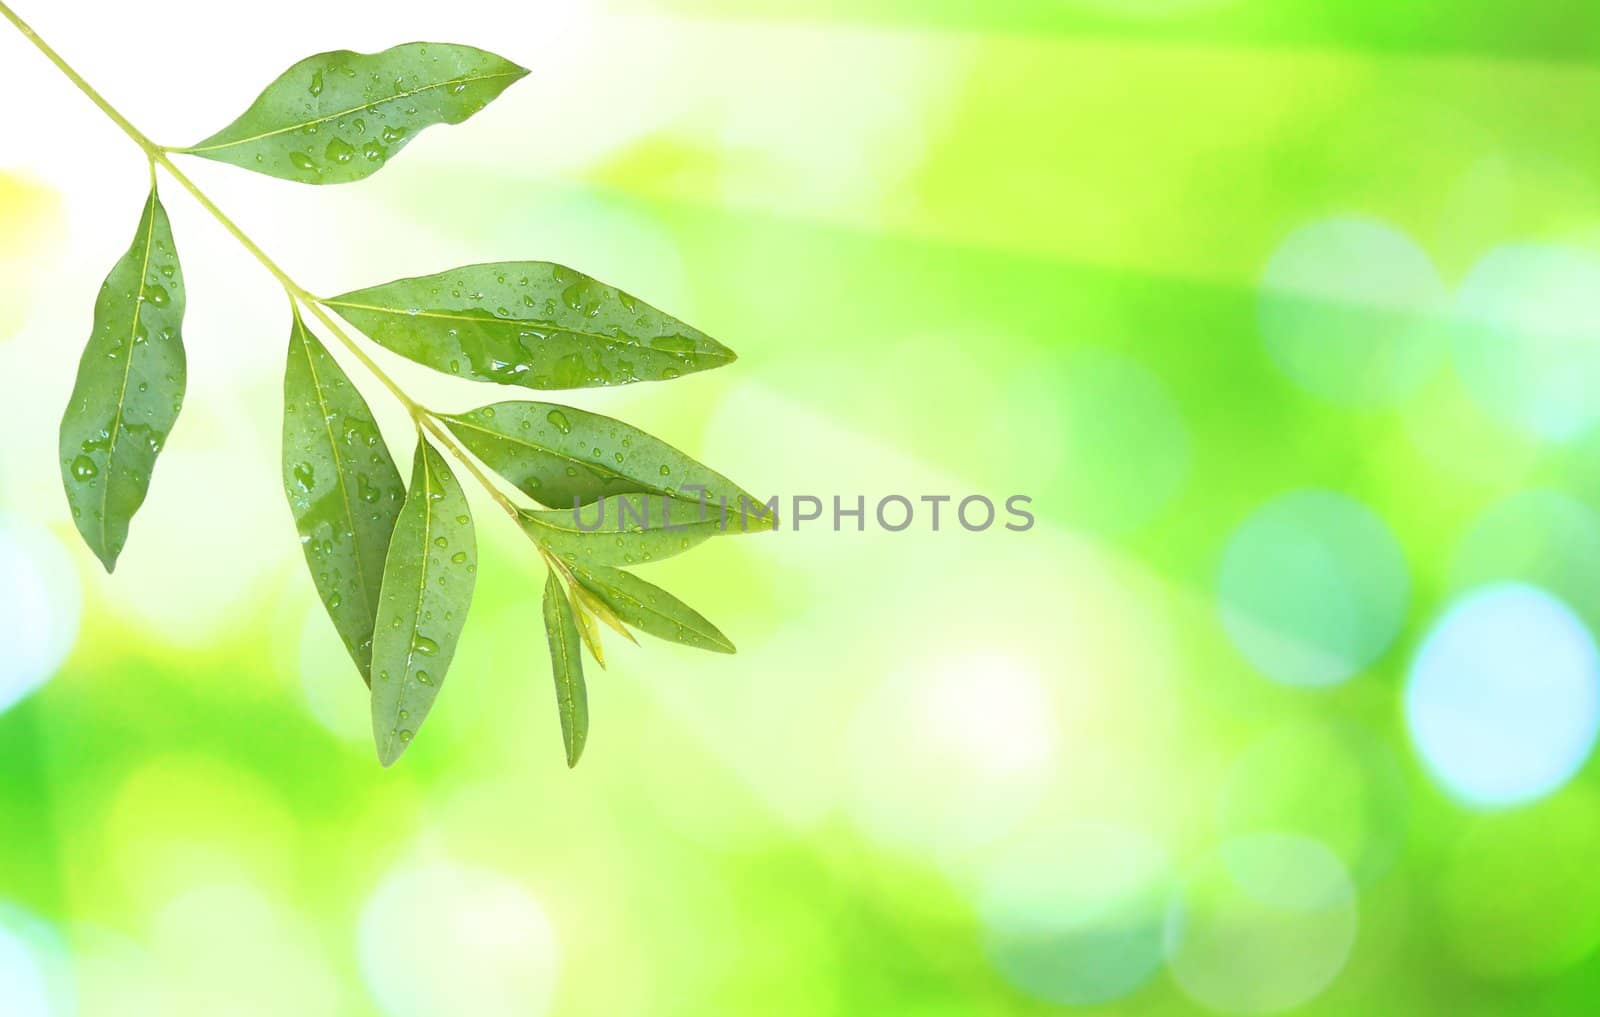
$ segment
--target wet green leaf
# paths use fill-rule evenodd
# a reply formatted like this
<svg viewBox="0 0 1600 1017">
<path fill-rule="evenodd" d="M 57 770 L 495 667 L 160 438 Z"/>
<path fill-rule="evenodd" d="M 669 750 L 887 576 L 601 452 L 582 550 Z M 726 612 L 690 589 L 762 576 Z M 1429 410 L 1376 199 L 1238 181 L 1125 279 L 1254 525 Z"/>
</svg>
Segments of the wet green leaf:
<svg viewBox="0 0 1600 1017">
<path fill-rule="evenodd" d="M 735 647 L 728 638 L 704 617 L 669 593 L 623 570 L 580 562 L 568 566 L 584 588 L 607 605 L 621 621 L 651 635 L 688 646 L 731 654 L 735 652 Z"/>
<path fill-rule="evenodd" d="M 419 42 L 400 45 L 373 55 L 342 50 L 310 56 L 291 67 L 269 85 L 242 116 L 206 140 L 180 151 L 300 183 L 327 184 L 357 181 L 376 172 L 423 130 L 435 124 L 458 124 L 479 111 L 529 71 L 494 54 L 468 46 Z"/>
<path fill-rule="evenodd" d="M 568 268 L 546 262 L 507 262 L 468 266 L 425 277 L 403 279 L 335 297 L 326 304 L 380 344 L 419 363 L 458 377 L 543 390 L 604 386 L 668 379 L 725 365 L 736 359 L 734 353 L 703 333 L 629 295 Z"/>
<path fill-rule="evenodd" d="M 373 646 L 372 712 L 374 733 L 381 762 L 390 766 L 405 750 L 433 704 L 454 653 L 471 602 L 476 568 L 475 536 L 467 500 L 443 457 L 419 435 L 410 486 L 395 528 L 386 559 Z"/>
<path fill-rule="evenodd" d="M 184 283 L 167 216 L 152 185 L 133 243 L 108 274 L 95 303 L 93 327 L 61 425 L 59 451 L 64 486 L 77 529 L 108 571 L 112 571 L 125 544 L 131 519 L 146 498 L 155 462 L 180 412 L 186 385 L 186 360 L 180 331 L 185 307 Z"/>
<path fill-rule="evenodd" d="M 327 350 L 305 325 L 296 308 L 291 331 L 284 385 L 283 482 L 311 574 L 321 599 L 362 676 L 369 684 L 373 634 L 387 551 L 405 496 L 405 486 L 365 400 Z"/>
<path fill-rule="evenodd" d="M 662 441 L 621 421 L 570 407 L 544 402 L 510 401 L 443 418 L 454 434 L 484 463 L 529 496 L 549 507 L 570 509 L 575 504 L 590 504 L 602 496 L 626 493 L 676 494 L 686 487 L 685 498 L 697 499 L 701 488 L 712 505 L 722 498 L 735 505 L 741 496 L 753 504 L 757 500 L 727 479 Z"/>
<path fill-rule="evenodd" d="M 573 582 L 568 588 L 574 599 L 574 609 L 581 617 L 586 614 L 601 622 L 633 644 L 638 646 L 638 641 L 630 630 L 609 606 L 580 582 Z"/>
<path fill-rule="evenodd" d="M 569 605 L 573 613 L 583 645 L 587 647 L 595 661 L 603 670 L 606 666 L 603 644 L 597 620 L 593 612 L 587 608 L 579 592 L 580 587 L 572 586 L 569 590 Z"/>
<path fill-rule="evenodd" d="M 580 647 L 580 635 L 572 607 L 553 570 L 548 577 L 544 593 L 543 612 L 552 665 L 559 714 L 568 767 L 576 766 L 586 742 L 589 721 L 586 688 L 583 674 Z"/>
<path fill-rule="evenodd" d="M 663 559 L 677 555 L 715 536 L 772 529 L 772 515 L 761 516 L 748 504 L 742 518 L 738 507 L 730 504 L 725 518 L 720 505 L 650 494 L 630 494 L 607 497 L 581 509 L 522 510 L 518 519 L 529 537 L 570 564 L 579 560 L 600 565 L 624 565 Z"/>
</svg>

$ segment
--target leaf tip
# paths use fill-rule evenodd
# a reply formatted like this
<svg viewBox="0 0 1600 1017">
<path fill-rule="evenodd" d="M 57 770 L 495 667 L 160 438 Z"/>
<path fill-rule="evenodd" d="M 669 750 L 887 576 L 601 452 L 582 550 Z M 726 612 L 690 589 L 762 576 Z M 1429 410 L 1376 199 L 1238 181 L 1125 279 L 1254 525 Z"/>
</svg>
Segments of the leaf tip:
<svg viewBox="0 0 1600 1017">
<path fill-rule="evenodd" d="M 406 741 L 395 736 L 393 732 L 378 736 L 375 740 L 378 758 L 383 768 L 389 768 L 400 758 L 406 747 Z"/>
<path fill-rule="evenodd" d="M 120 549 L 115 549 L 98 547 L 91 544 L 90 546 L 97 559 L 102 565 L 108 575 L 114 574 L 120 555 Z"/>
</svg>

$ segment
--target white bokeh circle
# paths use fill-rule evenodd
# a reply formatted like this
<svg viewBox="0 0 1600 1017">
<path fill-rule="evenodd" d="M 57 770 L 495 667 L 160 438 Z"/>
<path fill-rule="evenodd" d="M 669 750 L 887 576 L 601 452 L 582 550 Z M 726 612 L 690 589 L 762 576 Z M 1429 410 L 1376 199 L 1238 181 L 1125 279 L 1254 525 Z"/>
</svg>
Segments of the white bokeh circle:
<svg viewBox="0 0 1600 1017">
<path fill-rule="evenodd" d="M 82 604 L 80 585 L 71 559 L 58 540 L 49 533 L 17 517 L 0 514 L 0 614 L 7 618 L 9 627 L 6 650 L 0 657 L 0 713 L 40 686 L 58 670 L 76 641 Z"/>
<path fill-rule="evenodd" d="M 1430 631 L 1412 663 L 1404 697 L 1406 723 L 1416 750 L 1431 773 L 1458 800 L 1480 807 L 1502 807 L 1530 802 L 1563 786 L 1590 756 L 1600 724 L 1600 658 L 1593 635 L 1568 606 L 1542 589 L 1519 583 L 1502 583 L 1475 590 L 1454 604 Z"/>
<path fill-rule="evenodd" d="M 387 873 L 362 909 L 358 933 L 358 961 L 365 982 L 385 1017 L 424 1017 L 444 1013 L 470 1013 L 478 1017 L 537 1017 L 549 1009 L 557 974 L 557 946 L 554 932 L 540 904 L 516 881 L 500 872 L 446 862 L 404 863 Z"/>
</svg>

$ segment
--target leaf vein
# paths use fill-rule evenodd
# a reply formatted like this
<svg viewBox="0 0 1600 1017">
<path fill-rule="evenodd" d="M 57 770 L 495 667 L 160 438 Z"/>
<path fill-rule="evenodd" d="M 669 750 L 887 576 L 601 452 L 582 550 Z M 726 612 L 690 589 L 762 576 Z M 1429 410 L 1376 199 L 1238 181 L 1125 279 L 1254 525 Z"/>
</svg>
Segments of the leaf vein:
<svg viewBox="0 0 1600 1017">
<path fill-rule="evenodd" d="M 344 471 L 344 463 L 332 430 L 328 406 L 310 347 L 306 340 L 309 333 L 296 308 L 296 325 L 300 333 L 302 351 L 305 356 L 318 402 L 341 495 L 341 502 L 345 508 L 353 546 L 360 542 L 355 520 L 355 508 Z M 365 565 L 360 548 L 355 546 L 356 571 L 370 617 L 371 611 L 370 589 L 365 571 Z"/>
<path fill-rule="evenodd" d="M 202 145 L 175 150 L 187 154 L 201 154 L 249 144 L 287 133 L 293 132 L 362 112 L 368 112 L 384 104 L 413 97 L 432 90 L 459 84 L 463 85 L 509 77 L 521 77 L 527 71 L 520 69 L 481 75 L 468 75 L 429 84 L 334 113 L 290 125 L 245 138 L 226 141 L 211 145 Z"/>
<path fill-rule="evenodd" d="M 465 417 L 451 416 L 451 422 L 521 447 L 548 454 L 559 459 L 588 468 L 592 471 L 614 479 L 642 484 L 645 492 L 673 497 L 667 490 L 617 471 L 601 463 L 573 456 L 560 450 L 515 437 L 471 422 Z"/>
<path fill-rule="evenodd" d="M 106 550 L 109 493 L 116 476 L 115 461 L 117 447 L 120 436 L 137 335 L 147 286 L 147 278 L 156 220 L 157 192 L 153 185 L 145 209 L 149 221 L 145 232 L 144 247 L 128 342 L 128 347 L 120 390 L 110 432 L 107 453 L 107 475 L 102 486 L 102 506 L 99 518 L 102 548 Z"/>
<path fill-rule="evenodd" d="M 361 304 L 334 298 L 324 302 L 327 306 L 381 313 L 392 317 L 409 319 L 420 318 L 449 321 L 469 321 L 477 324 L 522 325 L 546 325 L 554 330 L 602 343 L 615 343 L 619 342 L 636 347 L 642 352 L 671 357 L 678 355 L 648 346 L 635 337 L 613 336 L 571 327 L 554 322 L 509 318 L 487 318 L 471 315 L 421 309 L 415 313 L 390 307 Z M 695 350 L 692 356 L 710 358 L 731 362 L 735 359 L 730 350 Z"/>
</svg>

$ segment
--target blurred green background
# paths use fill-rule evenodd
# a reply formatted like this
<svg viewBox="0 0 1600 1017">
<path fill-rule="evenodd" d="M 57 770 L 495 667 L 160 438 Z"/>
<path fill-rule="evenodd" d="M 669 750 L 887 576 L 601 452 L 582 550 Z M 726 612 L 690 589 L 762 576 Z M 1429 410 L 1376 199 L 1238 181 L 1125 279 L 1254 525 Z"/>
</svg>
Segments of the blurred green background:
<svg viewBox="0 0 1600 1017">
<path fill-rule="evenodd" d="M 15 34 L 0 33 L 0 429 L 0 1012 L 16 1017 L 112 1015 L 1060 1014 L 1574 1014 L 1600 999 L 1600 805 L 1591 755 L 1600 714 L 1600 143 L 1600 9 L 1568 3 L 1221 0 L 815 0 L 328 4 L 111 6 L 23 1 L 20 12 L 158 141 L 187 144 L 232 118 L 272 76 L 308 52 L 438 37 L 497 49 L 534 73 L 468 126 L 432 131 L 371 182 L 312 190 L 201 164 L 192 172 L 305 286 L 326 293 L 475 260 L 552 258 L 617 284 L 715 334 L 741 354 L 727 370 L 567 400 L 645 426 L 760 493 L 1033 496 L 1032 531 L 797 531 L 717 542 L 647 572 L 705 612 L 741 646 L 736 658 L 613 640 L 610 670 L 591 674 L 592 738 L 581 767 L 565 769 L 539 617 L 540 568 L 522 536 L 485 510 L 476 608 L 429 731 L 392 771 L 376 765 L 361 685 L 313 596 L 278 480 L 278 401 L 288 314 L 271 281 L 175 187 L 166 196 L 189 283 L 190 396 L 114 579 L 75 540 L 54 463 L 55 431 L 101 278 L 128 241 L 145 183 L 139 154 Z M 381 353 L 383 363 L 442 410 L 516 396 L 453 383 Z M 371 393 L 404 462 L 405 419 Z"/>
</svg>

